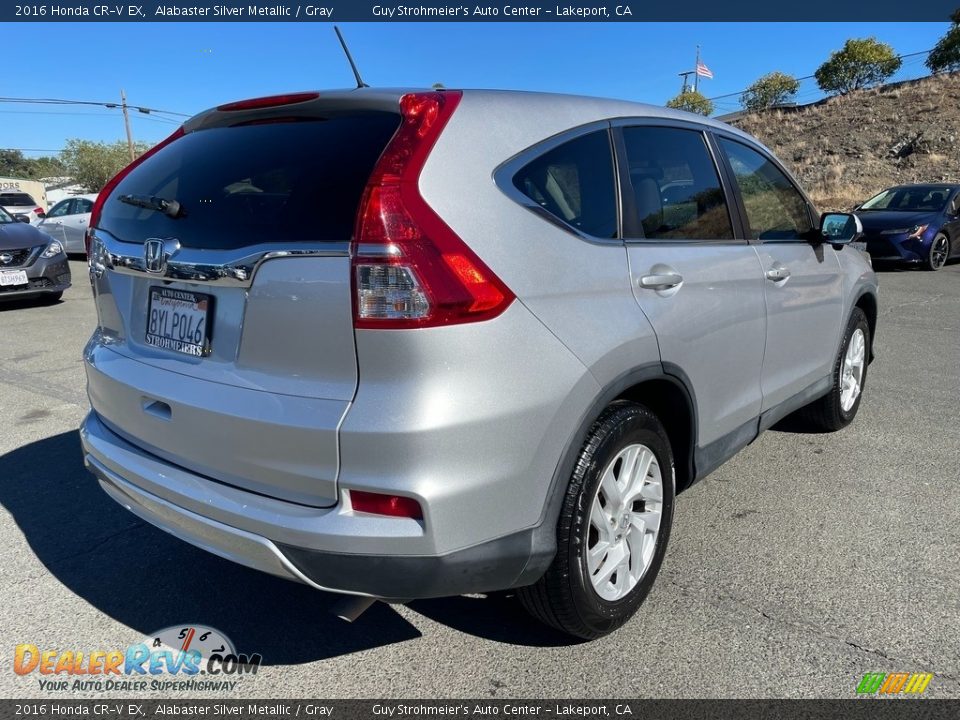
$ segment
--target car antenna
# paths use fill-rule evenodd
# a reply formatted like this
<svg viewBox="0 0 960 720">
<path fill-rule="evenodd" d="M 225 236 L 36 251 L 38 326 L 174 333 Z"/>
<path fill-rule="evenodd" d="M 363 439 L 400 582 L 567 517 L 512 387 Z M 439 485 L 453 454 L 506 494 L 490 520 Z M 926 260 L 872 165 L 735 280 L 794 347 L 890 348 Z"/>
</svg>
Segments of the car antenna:
<svg viewBox="0 0 960 720">
<path fill-rule="evenodd" d="M 338 27 L 334 24 L 334 29 L 352 70 L 356 80 L 358 89 L 369 87 L 362 79 L 358 69 L 345 41 Z"/>
</svg>

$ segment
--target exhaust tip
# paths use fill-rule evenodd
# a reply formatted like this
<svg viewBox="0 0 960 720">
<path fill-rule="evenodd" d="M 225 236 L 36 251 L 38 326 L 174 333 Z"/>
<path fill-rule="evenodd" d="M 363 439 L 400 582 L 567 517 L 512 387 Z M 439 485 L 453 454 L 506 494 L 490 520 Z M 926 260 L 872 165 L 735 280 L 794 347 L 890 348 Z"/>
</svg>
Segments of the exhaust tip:
<svg viewBox="0 0 960 720">
<path fill-rule="evenodd" d="M 378 600 L 376 598 L 360 596 L 353 596 L 343 595 L 335 602 L 330 609 L 331 613 L 340 619 L 352 623 L 357 619 Z"/>
</svg>

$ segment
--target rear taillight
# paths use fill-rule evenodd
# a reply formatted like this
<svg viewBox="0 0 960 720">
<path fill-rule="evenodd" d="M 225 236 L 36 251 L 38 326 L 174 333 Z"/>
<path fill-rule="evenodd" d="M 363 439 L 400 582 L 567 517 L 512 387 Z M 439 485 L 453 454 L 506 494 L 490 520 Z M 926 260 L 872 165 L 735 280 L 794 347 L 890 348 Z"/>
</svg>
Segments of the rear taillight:
<svg viewBox="0 0 960 720">
<path fill-rule="evenodd" d="M 401 124 L 381 156 L 369 180 L 361 202 L 352 249 L 353 279 L 355 290 L 355 327 L 360 328 L 408 328 L 431 327 L 491 319 L 502 313 L 514 299 L 513 293 L 450 228 L 425 201 L 419 191 L 419 176 L 430 152 L 461 99 L 461 93 L 454 91 L 409 93 L 400 99 Z"/>
<path fill-rule="evenodd" d="M 109 196 L 116 187 L 133 169 L 164 147 L 185 134 L 182 125 L 168 137 L 148 150 L 121 170 L 110 180 L 103 187 L 97 197 L 91 210 L 91 215 L 85 237 L 85 249 L 89 261 L 92 239 L 92 232 L 98 225 L 104 205 Z"/>
</svg>

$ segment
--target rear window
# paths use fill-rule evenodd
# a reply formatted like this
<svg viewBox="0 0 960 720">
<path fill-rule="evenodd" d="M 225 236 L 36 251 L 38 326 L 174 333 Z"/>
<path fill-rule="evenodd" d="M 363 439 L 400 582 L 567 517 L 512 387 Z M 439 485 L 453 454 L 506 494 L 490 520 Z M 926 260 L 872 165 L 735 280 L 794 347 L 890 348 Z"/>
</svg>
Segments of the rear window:
<svg viewBox="0 0 960 720">
<path fill-rule="evenodd" d="M 400 115 L 386 112 L 357 112 L 320 119 L 274 122 L 201 130 L 182 137 L 156 153 L 122 180 L 105 205 L 99 226 L 124 242 L 141 242 L 150 237 L 177 238 L 182 246 L 209 249 L 230 249 L 265 243 L 324 242 L 346 241 L 351 238 L 362 193 L 374 165 L 400 123 Z M 183 210 L 178 218 L 120 202 L 118 198 L 127 194 L 153 196 L 179 202 Z"/>
<path fill-rule="evenodd" d="M 16 206 L 37 205 L 30 195 L 25 193 L 0 193 L 0 205 L 9 206 Z"/>
</svg>

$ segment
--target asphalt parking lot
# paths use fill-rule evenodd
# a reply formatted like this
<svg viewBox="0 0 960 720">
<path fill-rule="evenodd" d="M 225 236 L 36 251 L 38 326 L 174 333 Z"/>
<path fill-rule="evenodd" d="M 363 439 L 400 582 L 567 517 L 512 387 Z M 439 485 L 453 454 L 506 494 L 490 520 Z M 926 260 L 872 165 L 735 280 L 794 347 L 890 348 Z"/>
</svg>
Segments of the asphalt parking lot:
<svg viewBox="0 0 960 720">
<path fill-rule="evenodd" d="M 376 605 L 351 626 L 328 613 L 333 597 L 240 567 L 191 547 L 140 521 L 108 498 L 83 468 L 76 429 L 87 409 L 80 352 L 96 321 L 83 263 L 72 262 L 75 283 L 58 305 L 0 304 L 0 593 L 6 599 L 0 606 L 0 696 L 14 698 L 43 697 L 36 676 L 15 676 L 11 661 L 16 643 L 89 651 L 124 647 L 163 627 L 199 622 L 224 631 L 241 651 L 262 653 L 265 667 L 239 683 L 233 695 L 249 697 L 851 697 L 864 672 L 933 672 L 927 697 L 960 697 L 960 263 L 936 273 L 890 270 L 881 271 L 878 359 L 870 368 L 860 414 L 850 429 L 822 436 L 774 429 L 679 499 L 671 543 L 660 578 L 635 619 L 614 635 L 593 643 L 574 643 L 530 620 L 510 597 L 459 597 L 396 607 Z"/>
</svg>

